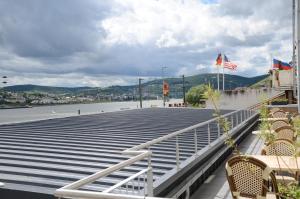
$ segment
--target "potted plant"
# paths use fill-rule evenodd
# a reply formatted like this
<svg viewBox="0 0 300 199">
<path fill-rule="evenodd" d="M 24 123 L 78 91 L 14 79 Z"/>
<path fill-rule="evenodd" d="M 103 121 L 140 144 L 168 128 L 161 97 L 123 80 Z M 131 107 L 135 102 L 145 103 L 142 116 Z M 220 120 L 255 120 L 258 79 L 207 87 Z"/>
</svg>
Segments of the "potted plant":
<svg viewBox="0 0 300 199">
<path fill-rule="evenodd" d="M 271 101 L 271 105 L 287 105 L 288 104 L 288 100 L 285 98 L 277 98 L 279 99 L 275 99 Z"/>
<path fill-rule="evenodd" d="M 288 185 L 284 185 L 280 184 L 278 185 L 279 191 L 281 195 L 282 198 L 295 199 L 299 199 L 300 197 L 300 186 L 294 183 L 292 183 Z"/>
</svg>

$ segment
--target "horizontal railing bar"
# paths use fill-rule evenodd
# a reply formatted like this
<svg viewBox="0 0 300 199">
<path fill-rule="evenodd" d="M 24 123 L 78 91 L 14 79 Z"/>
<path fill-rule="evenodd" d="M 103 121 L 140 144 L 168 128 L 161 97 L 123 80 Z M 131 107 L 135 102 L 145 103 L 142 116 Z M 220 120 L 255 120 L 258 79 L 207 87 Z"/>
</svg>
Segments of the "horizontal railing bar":
<svg viewBox="0 0 300 199">
<path fill-rule="evenodd" d="M 270 102 L 270 101 L 279 97 L 285 94 L 283 93 L 285 92 L 281 92 L 276 95 L 272 97 L 267 99 L 262 102 L 256 104 L 248 107 L 245 109 L 252 110 L 253 110 L 259 107 L 265 103 Z"/>
<path fill-rule="evenodd" d="M 219 118 L 214 118 L 209 120 L 192 126 L 179 130 L 167 135 L 163 136 L 159 138 L 154 139 L 145 143 L 141 144 L 126 150 L 124 151 L 135 151 L 147 148 L 152 145 L 159 143 L 165 140 L 167 140 L 174 137 L 179 135 L 180 134 L 185 133 L 185 132 L 194 130 L 195 128 L 199 128 L 212 122 L 218 121 L 216 120 Z M 242 108 L 241 110 L 239 110 L 225 114 L 220 117 L 224 117 L 223 118 L 239 112 L 243 110 Z"/>
<path fill-rule="evenodd" d="M 101 198 L 110 199 L 167 199 L 169 198 L 150 197 L 142 196 L 130 195 L 122 194 L 118 194 L 98 192 L 73 190 L 57 190 L 55 194 L 55 196 L 59 197 L 76 198 L 82 198 L 97 199 Z"/>
<path fill-rule="evenodd" d="M 105 176 L 124 167 L 132 164 L 147 157 L 151 156 L 152 153 L 149 151 L 143 151 L 133 152 L 133 150 L 131 154 L 135 154 L 137 156 L 135 156 L 110 167 L 101 171 L 95 173 L 82 179 L 65 186 L 62 188 L 60 189 L 75 189 L 80 187 L 86 184 L 91 183 L 95 181 L 100 178 Z"/>
<path fill-rule="evenodd" d="M 120 187 L 126 183 L 132 180 L 133 180 L 139 176 L 145 173 L 150 169 L 148 168 L 146 169 L 145 169 L 129 177 L 122 181 L 107 189 L 102 192 L 104 193 L 108 193 L 119 187 Z"/>
</svg>

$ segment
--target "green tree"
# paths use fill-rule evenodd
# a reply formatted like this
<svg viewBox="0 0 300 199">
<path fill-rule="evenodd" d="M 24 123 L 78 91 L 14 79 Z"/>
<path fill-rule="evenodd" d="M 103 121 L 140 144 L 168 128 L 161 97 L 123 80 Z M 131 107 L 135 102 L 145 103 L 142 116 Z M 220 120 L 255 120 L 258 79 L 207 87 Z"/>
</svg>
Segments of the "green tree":
<svg viewBox="0 0 300 199">
<path fill-rule="evenodd" d="M 199 106 L 203 100 L 207 99 L 205 95 L 205 93 L 207 90 L 207 86 L 205 85 L 200 85 L 190 88 L 186 95 L 186 99 L 188 103 L 193 105 L 194 106 Z"/>
</svg>

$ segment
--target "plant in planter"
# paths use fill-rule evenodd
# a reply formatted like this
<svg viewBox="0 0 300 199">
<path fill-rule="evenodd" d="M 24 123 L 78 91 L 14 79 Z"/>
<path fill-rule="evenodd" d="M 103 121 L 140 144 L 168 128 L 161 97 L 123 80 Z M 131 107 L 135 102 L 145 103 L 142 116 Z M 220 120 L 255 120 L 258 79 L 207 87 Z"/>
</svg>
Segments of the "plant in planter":
<svg viewBox="0 0 300 199">
<path fill-rule="evenodd" d="M 299 185 L 295 183 L 293 183 L 286 185 L 280 184 L 278 185 L 279 191 L 282 195 L 281 198 L 294 199 L 299 199 L 300 197 L 300 187 Z"/>
<path fill-rule="evenodd" d="M 274 105 L 287 105 L 288 104 L 288 100 L 285 98 L 277 98 L 279 99 L 275 99 L 271 101 L 271 104 Z"/>
<path fill-rule="evenodd" d="M 259 130 L 261 131 L 260 137 L 265 140 L 265 143 L 270 143 L 274 141 L 275 140 L 275 136 L 272 132 L 271 124 L 267 119 L 269 116 L 269 111 L 267 107 L 266 108 L 266 103 L 263 103 L 260 109 L 260 117 L 261 121 L 259 126 Z"/>
<path fill-rule="evenodd" d="M 219 107 L 219 106 L 218 102 L 220 97 L 220 93 L 216 91 L 214 91 L 209 85 L 205 94 L 205 95 L 209 101 L 213 104 L 215 110 L 214 115 L 217 119 L 218 122 L 220 126 L 223 130 L 226 137 L 225 141 L 226 145 L 234 149 L 234 153 L 238 155 L 239 155 L 243 154 L 239 151 L 238 147 L 234 141 L 231 137 L 229 133 L 230 128 L 230 124 L 227 120 L 226 118 L 222 117 Z M 268 118 L 269 112 L 267 106 L 266 108 L 266 103 L 263 103 L 260 110 L 260 117 L 261 119 L 260 130 L 262 130 L 262 135 L 261 135 L 265 140 L 266 142 L 270 143 L 274 141 L 275 140 L 275 136 L 271 132 L 271 125 L 269 121 L 265 118 Z M 280 184 L 279 187 L 279 191 L 278 195 L 280 198 L 293 199 L 300 199 L 300 187 L 296 184 Z M 300 130 L 300 117 L 299 120 L 294 120 L 294 128 Z M 252 170 L 249 166 L 249 171 L 254 175 L 256 175 L 254 170 Z M 247 160 L 247 156 L 243 156 L 244 159 L 245 157 L 245 161 Z M 268 189 L 268 187 L 264 188 Z"/>
<path fill-rule="evenodd" d="M 295 128 L 295 130 L 297 134 L 297 136 L 300 136 L 300 118 L 298 117 L 297 117 L 293 119 L 292 124 L 294 130 Z M 299 139 L 296 143 L 296 147 L 300 147 L 300 142 Z"/>
<path fill-rule="evenodd" d="M 236 154 L 240 154 L 239 149 L 238 151 L 237 146 L 234 141 L 229 134 L 230 126 L 231 126 L 229 120 L 228 122 L 227 118 L 222 117 L 221 111 L 219 107 L 219 100 L 221 95 L 220 92 L 216 91 L 209 85 L 208 85 L 204 94 L 205 98 L 209 100 L 213 106 L 214 108 L 214 112 L 213 116 L 216 117 L 218 122 L 224 133 L 226 137 L 225 142 L 226 145 L 234 149 L 234 151 Z"/>
</svg>

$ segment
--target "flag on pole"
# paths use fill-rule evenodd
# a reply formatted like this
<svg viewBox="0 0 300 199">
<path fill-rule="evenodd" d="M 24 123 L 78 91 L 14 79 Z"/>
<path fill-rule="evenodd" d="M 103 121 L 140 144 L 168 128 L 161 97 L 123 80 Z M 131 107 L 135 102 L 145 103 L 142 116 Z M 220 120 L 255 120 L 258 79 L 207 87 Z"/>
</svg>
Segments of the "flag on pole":
<svg viewBox="0 0 300 199">
<path fill-rule="evenodd" d="M 216 61 L 216 65 L 218 65 L 218 66 L 222 65 L 222 55 L 223 54 L 219 53 L 217 58 Z"/>
<path fill-rule="evenodd" d="M 168 96 L 169 94 L 169 84 L 165 81 L 163 81 L 163 94 L 164 96 Z"/>
<path fill-rule="evenodd" d="M 273 59 L 273 69 L 285 70 L 289 70 L 293 68 L 292 67 L 289 63 L 283 62 L 279 60 L 275 59 Z"/>
<path fill-rule="evenodd" d="M 232 70 L 236 70 L 237 66 L 238 65 L 230 61 L 226 55 L 224 55 L 224 68 L 226 68 Z"/>
</svg>

